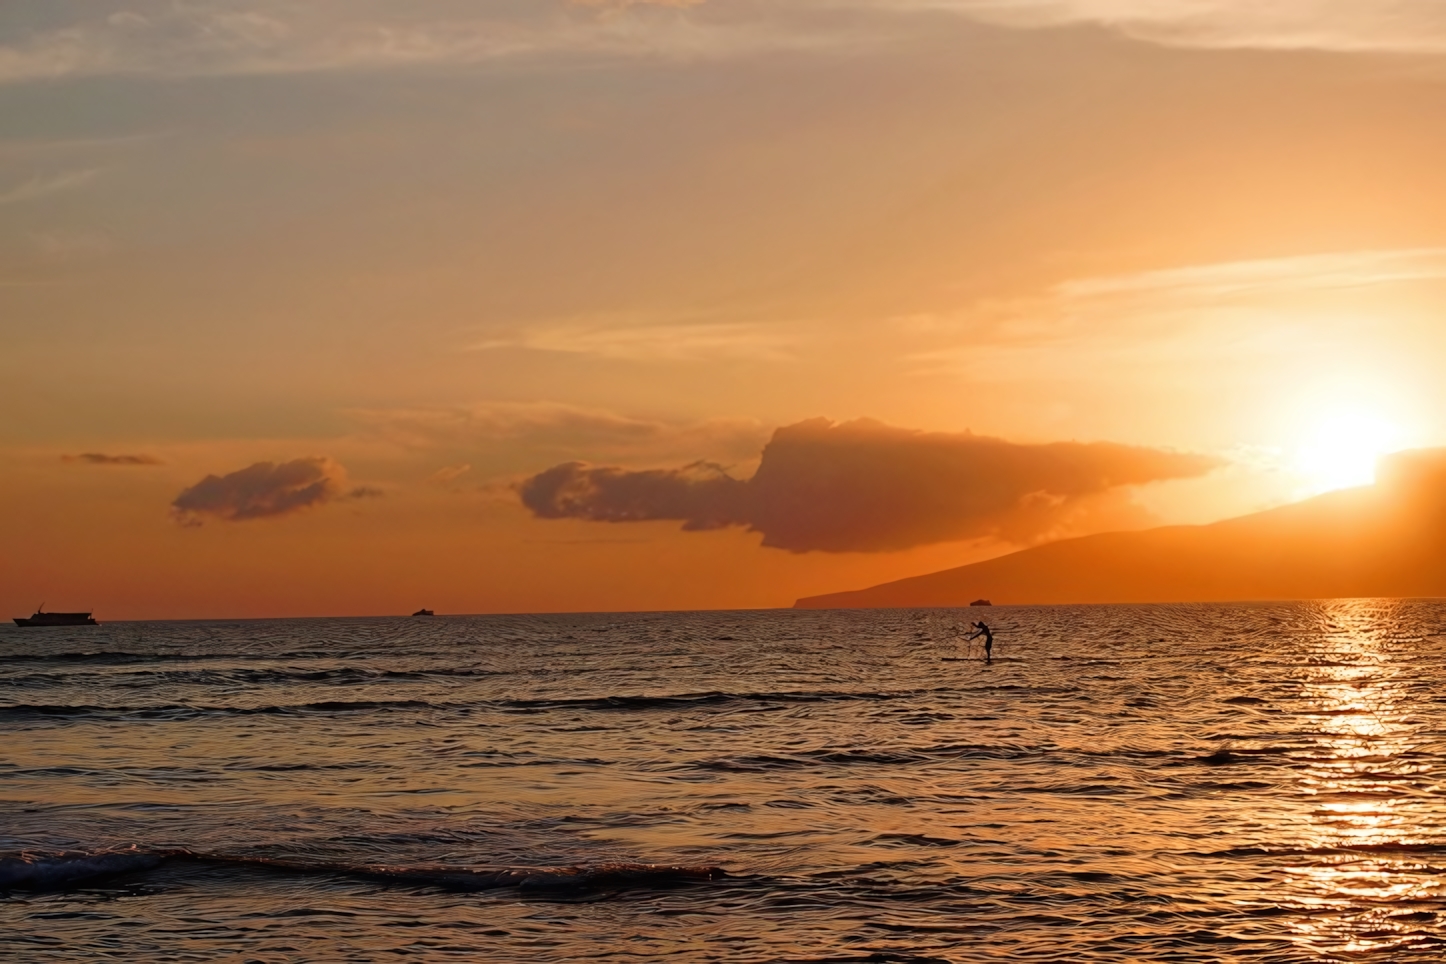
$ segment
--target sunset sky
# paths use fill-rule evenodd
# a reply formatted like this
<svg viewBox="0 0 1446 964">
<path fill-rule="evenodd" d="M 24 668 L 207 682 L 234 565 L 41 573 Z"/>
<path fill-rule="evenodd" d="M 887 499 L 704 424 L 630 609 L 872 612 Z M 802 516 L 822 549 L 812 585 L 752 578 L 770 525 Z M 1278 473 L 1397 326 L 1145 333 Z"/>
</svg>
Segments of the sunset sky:
<svg viewBox="0 0 1446 964">
<path fill-rule="evenodd" d="M 972 562 L 1063 535 L 1230 517 L 1368 480 L 1376 454 L 1446 442 L 1446 7 L 1438 0 L 671 0 L 252 0 L 13 0 L 0 6 L 0 604 L 7 619 L 45 605 L 123 618 L 762 607 Z"/>
</svg>

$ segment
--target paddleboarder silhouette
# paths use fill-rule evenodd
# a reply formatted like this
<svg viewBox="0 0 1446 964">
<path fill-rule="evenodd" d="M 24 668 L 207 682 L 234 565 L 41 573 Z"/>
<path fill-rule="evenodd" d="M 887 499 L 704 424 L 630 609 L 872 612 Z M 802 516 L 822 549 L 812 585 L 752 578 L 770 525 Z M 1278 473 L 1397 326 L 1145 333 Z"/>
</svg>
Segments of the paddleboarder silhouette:
<svg viewBox="0 0 1446 964">
<path fill-rule="evenodd" d="M 986 663 L 992 663 L 992 646 L 993 642 L 992 633 L 989 627 L 981 621 L 970 624 L 978 628 L 973 634 L 966 638 L 966 641 L 970 641 L 982 635 L 985 641 L 984 643 L 986 659 Z"/>
</svg>

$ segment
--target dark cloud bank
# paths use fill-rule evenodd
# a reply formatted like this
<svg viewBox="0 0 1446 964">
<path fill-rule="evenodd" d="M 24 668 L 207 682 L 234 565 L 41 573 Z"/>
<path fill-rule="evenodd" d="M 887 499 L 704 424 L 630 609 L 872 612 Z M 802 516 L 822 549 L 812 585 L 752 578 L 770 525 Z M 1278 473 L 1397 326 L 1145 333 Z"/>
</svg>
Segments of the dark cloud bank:
<svg viewBox="0 0 1446 964">
<path fill-rule="evenodd" d="M 207 517 L 228 521 L 237 521 L 285 515 L 340 499 L 381 496 L 380 490 L 366 487 L 348 488 L 344 466 L 327 457 L 306 457 L 283 463 L 261 462 L 223 476 L 210 475 L 180 493 L 172 503 L 173 516 L 184 525 L 199 525 Z"/>
<path fill-rule="evenodd" d="M 938 542 L 987 537 L 1026 544 L 1084 529 L 1131 526 L 1146 522 L 1121 487 L 1202 475 L 1221 463 L 1205 456 L 1108 443 L 1017 444 L 967 433 L 929 433 L 891 427 L 868 419 L 839 424 L 817 419 L 778 429 L 765 448 L 756 474 L 748 480 L 733 478 L 719 465 L 702 461 L 679 469 L 637 471 L 572 462 L 556 466 L 526 480 L 518 487 L 523 502 L 537 517 L 616 522 L 678 519 L 688 531 L 743 525 L 763 535 L 763 545 L 795 551 L 889 551 Z"/>
</svg>

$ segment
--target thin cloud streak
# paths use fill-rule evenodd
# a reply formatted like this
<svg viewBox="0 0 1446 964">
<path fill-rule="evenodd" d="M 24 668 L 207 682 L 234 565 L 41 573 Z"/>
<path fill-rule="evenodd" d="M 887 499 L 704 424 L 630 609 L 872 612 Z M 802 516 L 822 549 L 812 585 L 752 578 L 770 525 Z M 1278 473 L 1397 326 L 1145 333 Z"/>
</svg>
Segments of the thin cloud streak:
<svg viewBox="0 0 1446 964">
<path fill-rule="evenodd" d="M 122 135 L 89 137 L 13 139 L 0 142 L 0 158 L 18 158 L 70 153 L 83 153 L 120 150 L 150 143 L 164 137 L 170 136 L 170 132 L 162 131 L 153 133 L 139 133 Z"/>
<path fill-rule="evenodd" d="M 102 453 L 81 453 L 77 455 L 62 455 L 61 460 L 65 462 L 77 462 L 93 465 L 118 466 L 158 466 L 166 464 L 160 458 L 146 454 L 126 454 L 114 455 Z"/>
<path fill-rule="evenodd" d="M 472 8 L 459 16 L 456 4 L 419 2 L 404 9 L 378 2 L 321 0 L 302 6 L 271 1 L 242 4 L 226 0 L 180 5 L 153 1 L 137 3 L 131 11 L 81 19 L 0 47 L 0 83 L 106 75 L 181 76 L 279 74 L 515 61 L 553 56 L 653 58 L 667 60 L 710 60 L 766 50 L 793 50 L 834 44 L 828 34 L 779 28 L 766 17 L 751 19 L 720 7 L 701 18 L 689 14 L 703 5 L 678 2 L 499 4 L 489 16 L 478 16 Z"/>
<path fill-rule="evenodd" d="M 0 205 L 19 203 L 34 200 L 82 186 L 90 182 L 101 172 L 97 169 L 64 172 L 52 175 L 36 175 L 7 191 L 0 192 Z"/>
<path fill-rule="evenodd" d="M 467 451 L 522 446 L 541 450 L 622 454 L 691 452 L 721 458 L 754 455 L 767 437 L 767 429 L 754 419 L 718 418 L 691 422 L 658 420 L 625 416 L 610 411 L 550 402 L 493 402 L 466 407 L 438 408 L 355 410 L 346 413 L 367 433 L 402 448 L 417 451 L 444 449 Z"/>
<path fill-rule="evenodd" d="M 1067 282 L 1057 289 L 1060 296 L 1074 299 L 1150 292 L 1162 292 L 1219 298 L 1264 291 L 1315 290 L 1446 278 L 1446 248 L 1409 249 L 1330 253 L 1191 266 Z"/>
<path fill-rule="evenodd" d="M 1036 29 L 1085 24 L 1101 26 L 1138 40 L 1181 47 L 1416 53 L 1446 53 L 1446 8 L 1436 0 L 1387 0 L 1383 2 L 1341 2 L 1337 0 L 1174 0 L 918 0 L 902 5 L 902 9 L 950 11 L 1002 26 Z"/>
<path fill-rule="evenodd" d="M 1011 371 L 1073 371 L 1101 363 L 1178 361 L 1200 367 L 1240 360 L 1247 353 L 1301 357 L 1305 346 L 1321 346 L 1326 337 L 1368 337 L 1383 321 L 1331 302 L 1347 293 L 1362 293 L 1374 288 L 1446 281 L 1446 247 L 1374 251 L 1344 252 L 1199 265 L 1114 276 L 1078 279 L 1061 283 L 1040 297 L 982 303 L 952 316 L 907 316 L 895 320 L 900 330 L 944 341 L 968 330 L 972 343 L 966 348 L 950 346 L 913 352 L 907 359 L 920 371 L 962 369 L 1008 375 Z"/>
<path fill-rule="evenodd" d="M 1272 4 L 1235 0 L 792 0 L 743 4 L 681 0 L 576 0 L 572 3 L 494 3 L 486 16 L 452 3 L 419 1 L 402 8 L 369 0 L 320 0 L 304 5 L 226 0 L 177 4 L 142 0 L 123 12 L 84 15 L 34 30 L 0 46 L 0 84 L 61 78 L 124 75 L 179 77 L 392 69 L 431 65 L 521 62 L 550 57 L 613 57 L 684 61 L 727 59 L 770 51 L 815 51 L 889 42 L 902 30 L 928 28 L 919 16 L 948 13 L 1004 28 L 1031 29 L 1093 24 L 1145 42 L 1188 47 L 1419 53 L 1446 52 L 1446 9 L 1436 0 L 1394 0 L 1388 3 L 1343 3 L 1338 0 L 1281 0 Z"/>
<path fill-rule="evenodd" d="M 453 466 L 447 466 L 437 470 L 427 480 L 433 484 L 445 486 L 455 481 L 462 476 L 471 471 L 471 464 L 462 464 Z"/>
<path fill-rule="evenodd" d="M 769 325 L 746 322 L 684 322 L 670 323 L 642 322 L 624 316 L 603 316 L 541 323 L 503 335 L 495 335 L 468 347 L 474 351 L 515 349 L 572 354 L 584 354 L 608 359 L 646 361 L 709 361 L 722 358 L 780 362 L 792 359 L 804 338 L 797 326 Z"/>
</svg>

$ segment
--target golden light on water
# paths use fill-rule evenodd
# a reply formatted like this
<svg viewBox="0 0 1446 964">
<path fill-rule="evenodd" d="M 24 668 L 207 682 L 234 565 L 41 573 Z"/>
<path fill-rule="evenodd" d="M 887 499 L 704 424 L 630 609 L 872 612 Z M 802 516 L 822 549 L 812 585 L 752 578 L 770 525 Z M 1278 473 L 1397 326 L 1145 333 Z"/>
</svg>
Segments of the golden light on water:
<svg viewBox="0 0 1446 964">
<path fill-rule="evenodd" d="M 1390 613 L 1377 601 L 1340 601 L 1323 604 L 1322 618 L 1326 631 L 1301 694 L 1314 705 L 1305 713 L 1318 729 L 1307 768 L 1300 782 L 1304 822 L 1299 861 L 1287 868 L 1292 889 L 1312 912 L 1294 925 L 1304 943 L 1346 954 L 1378 951 L 1409 943 L 1410 924 L 1425 902 L 1439 900 L 1442 890 L 1435 874 L 1413 854 L 1412 845 L 1421 842 L 1422 816 L 1414 807 L 1429 764 L 1415 758 L 1419 724 L 1409 704 L 1409 682 L 1394 663 Z"/>
</svg>

